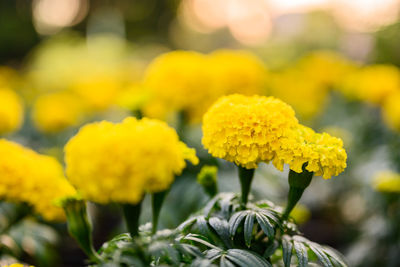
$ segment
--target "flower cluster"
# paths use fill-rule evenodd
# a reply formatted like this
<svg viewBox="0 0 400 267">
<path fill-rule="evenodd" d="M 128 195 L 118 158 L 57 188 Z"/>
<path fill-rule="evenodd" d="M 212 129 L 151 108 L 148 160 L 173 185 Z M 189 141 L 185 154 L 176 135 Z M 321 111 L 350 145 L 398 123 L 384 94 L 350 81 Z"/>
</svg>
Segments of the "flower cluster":
<svg viewBox="0 0 400 267">
<path fill-rule="evenodd" d="M 233 93 L 240 93 L 249 95 L 262 93 L 265 78 L 266 70 L 262 62 L 256 57 L 246 52 L 230 50 L 220 50 L 207 55 L 189 51 L 175 51 L 164 54 L 154 59 L 147 69 L 144 80 L 144 84 L 150 91 L 152 98 L 144 110 L 146 115 L 151 117 L 164 118 L 176 112 L 184 112 L 190 122 L 198 122 L 207 109 L 218 97 Z"/>
<path fill-rule="evenodd" d="M 34 124 L 40 131 L 47 133 L 55 133 L 63 130 L 71 126 L 75 126 L 84 119 L 93 117 L 102 112 L 106 111 L 115 105 L 120 94 L 124 93 L 130 85 L 138 82 L 142 66 L 136 62 L 132 62 L 128 56 L 129 50 L 124 40 L 113 37 L 97 36 L 88 40 L 84 40 L 66 35 L 52 38 L 40 45 L 35 51 L 26 72 L 26 90 L 22 90 L 28 102 L 33 102 Z"/>
<path fill-rule="evenodd" d="M 12 90 L 7 88 L 0 88 L 0 135 L 12 132 L 17 130 L 21 127 L 23 120 L 23 107 L 22 102 L 18 95 Z"/>
<path fill-rule="evenodd" d="M 65 147 L 65 156 L 67 177 L 84 199 L 99 203 L 117 202 L 135 204 L 141 200 L 145 192 L 159 192 L 168 189 L 173 181 L 175 175 L 179 175 L 186 164 L 186 159 L 195 164 L 198 162 L 194 149 L 190 149 L 180 141 L 174 129 L 169 127 L 165 122 L 145 118 L 140 121 L 130 116 L 121 123 L 113 123 L 105 121 L 88 124 L 81 128 L 78 134 L 71 139 Z"/>
<path fill-rule="evenodd" d="M 8 201 L 25 203 L 33 207 L 33 209 L 47 220 L 64 220 L 64 213 L 62 209 L 56 206 L 56 201 L 61 198 L 75 195 L 75 191 L 65 178 L 63 174 L 62 166 L 53 158 L 39 154 L 18 144 L 4 139 L 0 139 L 0 155 L 3 155 L 0 164 L 0 177 L 2 177 L 0 183 L 0 198 Z"/>
<path fill-rule="evenodd" d="M 390 171 L 382 171 L 384 172 L 379 172 L 375 177 L 373 181 L 373 185 L 376 190 L 381 192 L 394 193 L 400 193 L 400 174 Z"/>
<path fill-rule="evenodd" d="M 250 98 L 239 94 L 220 98 L 208 111 L 203 117 L 203 137 L 202 141 L 205 147 L 213 156 L 223 158 L 246 168 L 256 168 L 259 162 L 272 162 L 278 169 L 282 170 L 284 164 L 288 164 L 293 171 L 300 173 L 305 164 L 307 170 L 328 179 L 341 173 L 346 167 L 347 154 L 343 148 L 343 143 L 341 139 L 333 137 L 326 133 L 315 133 L 312 129 L 299 124 L 291 107 L 279 100 L 272 97 L 254 96 Z"/>
</svg>

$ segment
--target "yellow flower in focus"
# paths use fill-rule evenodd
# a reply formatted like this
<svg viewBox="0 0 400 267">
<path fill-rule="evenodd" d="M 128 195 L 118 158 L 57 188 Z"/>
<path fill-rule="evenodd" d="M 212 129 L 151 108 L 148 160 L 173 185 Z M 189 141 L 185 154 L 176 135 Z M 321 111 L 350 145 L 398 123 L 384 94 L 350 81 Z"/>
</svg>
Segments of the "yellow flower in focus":
<svg viewBox="0 0 400 267">
<path fill-rule="evenodd" d="M 213 78 L 213 82 L 215 82 L 216 90 L 220 90 L 220 96 L 224 95 L 228 95 L 236 93 L 247 95 L 262 94 L 264 90 L 267 71 L 262 61 L 254 55 L 246 51 L 236 50 L 230 50 L 224 49 L 215 51 L 208 56 L 209 63 L 207 64 Z"/>
<path fill-rule="evenodd" d="M 188 148 L 179 138 L 174 129 L 170 127 L 165 123 L 160 121 L 146 118 L 140 120 L 130 117 L 117 124 L 105 121 L 88 124 L 81 128 L 77 135 L 70 139 L 65 148 L 65 156 L 67 177 L 78 190 L 84 199 L 99 203 L 115 202 L 136 204 L 141 200 L 145 192 L 159 192 L 168 189 L 174 180 L 174 176 L 180 174 L 186 164 L 185 159 L 189 160 L 196 165 L 198 161 L 194 149 Z"/>
<path fill-rule="evenodd" d="M 328 87 L 325 86 L 311 79 L 307 79 L 303 73 L 296 69 L 288 69 L 284 71 L 273 73 L 270 76 L 268 90 L 268 94 L 281 99 L 293 107 L 300 116 L 304 119 L 310 119 L 312 118 L 322 111 L 328 99 Z"/>
<path fill-rule="evenodd" d="M 400 193 L 400 174 L 390 171 L 382 171 L 375 175 L 373 182 L 373 186 L 376 190 L 380 192 L 395 193 Z"/>
<path fill-rule="evenodd" d="M 54 158 L 39 154 L 18 144 L 4 139 L 0 139 L 0 155 L 2 155 L 0 161 L 0 199 L 4 199 L 7 201 L 26 203 L 32 206 L 35 212 L 39 213 L 44 219 L 52 221 L 63 220 L 65 219 L 63 210 L 54 204 L 60 198 L 74 195 L 76 192 L 64 177 L 62 166 Z"/>
<path fill-rule="evenodd" d="M 339 138 L 333 137 L 326 133 L 316 133 L 310 128 L 299 124 L 295 137 L 288 140 L 282 144 L 281 148 L 274 159 L 273 163 L 279 170 L 283 170 L 283 164 L 288 164 L 291 170 L 292 170 L 301 174 L 303 165 L 307 163 L 306 168 L 309 172 L 313 172 L 317 176 L 322 176 L 325 180 L 338 175 L 347 167 L 347 155 L 345 150 L 343 147 L 343 141 Z"/>
<path fill-rule="evenodd" d="M 78 125 L 81 121 L 83 116 L 84 110 L 83 106 L 79 98 L 71 94 L 65 93 L 54 93 L 41 96 L 35 101 L 32 112 L 32 118 L 36 128 L 45 133 L 56 133 L 64 130 L 69 127 Z"/>
<path fill-rule="evenodd" d="M 259 162 L 269 162 L 274 158 L 282 143 L 294 133 L 293 129 L 297 127 L 298 123 L 293 110 L 290 106 L 279 100 L 273 97 L 255 96 L 250 97 L 236 94 L 222 97 L 214 103 L 204 116 L 202 129 L 203 133 L 202 143 L 207 150 L 214 156 L 236 163 L 236 164 L 249 169 L 256 168 Z"/>
<path fill-rule="evenodd" d="M 387 98 L 382 107 L 382 115 L 387 125 L 392 129 L 398 132 L 400 132 L 400 89 L 399 91 L 393 94 L 392 94 L 388 97 Z"/>
<path fill-rule="evenodd" d="M 0 88 L 0 135 L 13 132 L 19 129 L 23 122 L 23 115 L 24 111 L 22 102 L 20 98 L 13 90 L 6 88 Z"/>
<path fill-rule="evenodd" d="M 388 96 L 400 90 L 400 72 L 397 67 L 390 65 L 371 65 L 362 68 L 346 76 L 338 87 L 339 90 L 346 96 L 351 99 L 366 101 L 373 104 L 380 104 L 384 102 Z"/>
<path fill-rule="evenodd" d="M 163 54 L 153 60 L 146 70 L 144 81 L 144 86 L 149 89 L 152 98 L 150 103 L 145 108 L 143 113 L 147 116 L 164 119 L 172 113 L 183 111 L 191 121 L 199 121 L 206 110 L 212 103 L 218 93 L 212 87 L 210 82 L 211 78 L 207 59 L 205 55 L 199 53 L 187 51 L 175 51 Z"/>
</svg>

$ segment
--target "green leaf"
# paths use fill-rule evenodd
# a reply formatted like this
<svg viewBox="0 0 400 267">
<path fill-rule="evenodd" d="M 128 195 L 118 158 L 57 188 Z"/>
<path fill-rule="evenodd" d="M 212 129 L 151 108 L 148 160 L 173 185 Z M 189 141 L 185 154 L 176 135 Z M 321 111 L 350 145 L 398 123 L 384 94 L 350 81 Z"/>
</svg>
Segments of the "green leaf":
<svg viewBox="0 0 400 267">
<path fill-rule="evenodd" d="M 235 267 L 235 265 L 230 261 L 226 258 L 226 255 L 222 255 L 222 256 L 220 260 L 220 267 Z"/>
<path fill-rule="evenodd" d="M 258 223 L 265 234 L 270 238 L 274 236 L 274 229 L 273 225 L 269 222 L 268 218 L 262 214 L 256 213 L 256 218 Z"/>
<path fill-rule="evenodd" d="M 212 262 L 220 257 L 221 257 L 223 251 L 219 249 L 211 249 L 206 251 L 205 252 L 205 257 L 211 261 Z"/>
<path fill-rule="evenodd" d="M 178 230 L 182 232 L 186 231 L 190 227 L 196 222 L 197 218 L 198 217 L 192 217 L 188 219 L 182 223 L 177 227 Z"/>
<path fill-rule="evenodd" d="M 267 261 L 257 254 L 253 252 L 245 250 L 237 249 L 231 249 L 227 251 L 226 257 L 237 265 L 241 267 L 272 267 L 272 265 Z"/>
<path fill-rule="evenodd" d="M 333 266 L 329 258 L 324 252 L 321 247 L 317 244 L 312 242 L 309 242 L 308 244 L 310 248 L 317 257 L 321 263 L 322 263 L 324 267 L 333 267 Z"/>
<path fill-rule="evenodd" d="M 206 237 L 199 235 L 193 234 L 189 234 L 182 239 L 187 240 L 188 240 L 203 244 L 204 245 L 210 248 L 212 248 L 216 249 L 221 250 L 221 249 L 215 246 L 209 242 L 208 242 Z"/>
<path fill-rule="evenodd" d="M 308 265 L 308 258 L 307 249 L 303 243 L 296 240 L 295 238 L 296 236 L 293 239 L 293 243 L 295 251 L 296 251 L 296 255 L 298 259 L 298 266 L 301 267 L 307 267 Z"/>
<path fill-rule="evenodd" d="M 226 218 L 228 218 L 229 214 L 230 208 L 232 205 L 232 200 L 235 196 L 235 195 L 230 193 L 226 193 L 222 195 L 220 202 L 221 209 L 222 215 Z"/>
<path fill-rule="evenodd" d="M 195 257 L 201 257 L 202 255 L 201 251 L 195 246 L 189 244 L 180 243 L 177 247 L 181 252 L 184 255 L 189 255 Z"/>
<path fill-rule="evenodd" d="M 246 217 L 244 225 L 244 236 L 247 247 L 250 247 L 252 238 L 254 222 L 254 218 L 255 216 L 253 212 L 249 212 L 247 216 Z"/>
<path fill-rule="evenodd" d="M 214 197 L 206 204 L 206 205 L 203 210 L 204 215 L 205 217 L 209 217 L 210 214 L 212 210 L 218 201 L 219 201 L 221 197 L 222 196 L 218 195 Z"/>
<path fill-rule="evenodd" d="M 348 266 L 343 258 L 340 253 L 333 249 L 329 247 L 323 247 L 322 250 L 323 250 L 325 254 L 329 256 L 334 266 L 346 267 Z"/>
<path fill-rule="evenodd" d="M 214 265 L 207 259 L 202 258 L 198 258 L 194 260 L 190 266 L 195 267 L 207 267 L 216 266 Z"/>
<path fill-rule="evenodd" d="M 202 235 L 209 236 L 211 235 L 211 232 L 208 226 L 208 223 L 205 217 L 203 216 L 198 216 L 197 218 L 196 225 L 197 225 L 199 230 Z"/>
<path fill-rule="evenodd" d="M 275 239 L 274 242 L 268 247 L 267 248 L 264 253 L 263 256 L 264 258 L 268 258 L 272 255 L 273 255 L 276 250 L 279 246 L 279 244 Z"/>
<path fill-rule="evenodd" d="M 234 236 L 237 230 L 237 229 L 242 221 L 245 217 L 247 215 L 248 211 L 241 211 L 236 213 L 230 218 L 229 223 L 229 230 L 231 238 L 233 236 Z"/>
<path fill-rule="evenodd" d="M 290 267 L 291 259 L 292 255 L 292 251 L 293 245 L 289 236 L 285 235 L 282 238 L 282 246 L 283 256 L 284 266 L 286 267 Z"/>
<path fill-rule="evenodd" d="M 213 217 L 209 219 L 209 223 L 211 226 L 217 233 L 221 239 L 228 248 L 232 248 L 232 240 L 230 239 L 229 226 L 228 222 L 226 220 L 222 220 L 216 217 Z"/>
</svg>

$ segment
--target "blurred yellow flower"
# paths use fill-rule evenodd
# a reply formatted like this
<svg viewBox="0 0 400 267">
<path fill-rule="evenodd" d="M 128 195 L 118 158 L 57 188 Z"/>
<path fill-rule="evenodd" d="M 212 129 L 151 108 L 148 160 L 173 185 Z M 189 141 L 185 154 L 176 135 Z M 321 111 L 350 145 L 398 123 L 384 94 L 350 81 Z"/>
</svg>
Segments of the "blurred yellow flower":
<svg viewBox="0 0 400 267">
<path fill-rule="evenodd" d="M 144 192 L 159 192 L 168 189 L 173 181 L 175 176 L 181 173 L 182 169 L 186 167 L 185 158 L 196 165 L 198 161 L 194 149 L 188 148 L 184 143 L 180 142 L 175 130 L 163 122 L 145 118 L 140 121 L 130 116 L 121 123 L 113 123 L 105 121 L 88 124 L 81 128 L 78 134 L 71 138 L 65 147 L 65 156 L 67 177 L 78 190 L 84 199 L 99 203 L 117 202 L 135 204 L 142 200 Z"/>
<path fill-rule="evenodd" d="M 144 108 L 144 115 L 157 118 L 166 118 L 170 113 L 183 111 L 191 121 L 199 121 L 209 105 L 211 104 L 217 93 L 210 85 L 211 78 L 207 63 L 207 57 L 199 53 L 188 51 L 173 51 L 161 55 L 154 59 L 148 67 L 145 74 L 144 81 L 144 86 L 149 89 L 152 99 L 150 103 Z"/>
<path fill-rule="evenodd" d="M 63 210 L 54 204 L 60 198 L 74 195 L 76 192 L 64 177 L 62 166 L 54 158 L 39 154 L 18 144 L 4 139 L 0 139 L 0 153 L 1 157 L 0 164 L 0 177 L 3 177 L 0 181 L 0 198 L 4 199 L 8 201 L 26 203 L 32 206 L 35 212 L 39 213 L 44 219 L 52 221 L 65 219 Z"/>
<path fill-rule="evenodd" d="M 397 67 L 390 65 L 385 65 L 370 65 L 362 68 L 346 76 L 337 88 L 348 98 L 365 101 L 374 104 L 382 104 L 388 96 L 400 90 L 400 72 Z"/>
<path fill-rule="evenodd" d="M 203 117 L 203 135 L 202 142 L 205 148 L 214 156 L 236 163 L 236 164 L 249 169 L 256 168 L 259 162 L 269 162 L 275 157 L 276 153 L 280 148 L 285 139 L 294 133 L 293 128 L 297 127 L 298 123 L 293 110 L 290 106 L 279 100 L 273 97 L 255 96 L 250 97 L 236 94 L 223 97 L 216 101 Z"/>
<path fill-rule="evenodd" d="M 357 64 L 345 58 L 339 54 L 333 51 L 327 51 L 322 50 L 320 51 L 315 51 L 307 54 L 303 57 L 297 62 L 296 66 L 303 74 L 304 79 L 311 80 L 316 83 L 321 85 L 328 86 L 333 86 L 337 84 L 343 77 L 343 76 L 353 72 L 357 68 Z"/>
<path fill-rule="evenodd" d="M 267 71 L 263 62 L 256 56 L 246 51 L 238 50 L 232 50 L 225 49 L 221 50 L 216 50 L 208 56 L 208 65 L 207 67 L 211 73 L 216 89 L 220 91 L 219 96 L 228 95 L 236 93 L 247 95 L 262 94 L 265 90 Z"/>
<path fill-rule="evenodd" d="M 281 99 L 293 107 L 300 116 L 304 119 L 310 119 L 312 118 L 322 111 L 328 99 L 328 87 L 321 84 L 312 79 L 308 79 L 302 72 L 295 68 L 291 68 L 280 72 L 271 73 L 269 77 L 268 89 L 267 93 L 280 99 Z"/>
<path fill-rule="evenodd" d="M 42 95 L 35 101 L 32 111 L 32 119 L 37 129 L 45 133 L 56 133 L 64 130 L 69 127 L 78 125 L 82 121 L 85 111 L 80 99 L 72 94 L 64 93 L 54 93 Z"/>
<path fill-rule="evenodd" d="M 341 139 L 333 137 L 326 133 L 316 133 L 310 128 L 299 124 L 297 131 L 293 138 L 285 140 L 287 142 L 282 143 L 281 147 L 273 161 L 274 165 L 281 171 L 283 168 L 283 164 L 288 164 L 291 170 L 292 170 L 301 174 L 303 165 L 307 163 L 306 168 L 309 172 L 313 172 L 317 176 L 323 176 L 324 179 L 328 179 L 343 172 L 346 167 L 347 154 L 343 147 L 343 143 Z"/>
<path fill-rule="evenodd" d="M 309 220 L 311 216 L 311 212 L 310 211 L 306 206 L 299 204 L 297 204 L 291 212 L 290 215 L 295 221 L 297 224 L 301 225 L 305 223 Z"/>
<path fill-rule="evenodd" d="M 23 116 L 24 111 L 22 102 L 20 98 L 13 90 L 6 88 L 0 88 L 0 135 L 13 132 L 20 128 L 23 122 Z"/>
<path fill-rule="evenodd" d="M 32 265 L 26 265 L 19 263 L 12 263 L 14 264 L 5 265 L 1 265 L 1 267 L 35 267 Z"/>
<path fill-rule="evenodd" d="M 391 193 L 400 193 L 400 174 L 390 171 L 383 171 L 376 174 L 373 181 L 373 186 L 377 191 Z"/>
<path fill-rule="evenodd" d="M 389 127 L 394 130 L 398 132 L 400 132 L 400 89 L 398 92 L 394 93 L 387 97 L 385 102 L 383 103 L 382 110 L 382 115 L 384 120 Z"/>
</svg>

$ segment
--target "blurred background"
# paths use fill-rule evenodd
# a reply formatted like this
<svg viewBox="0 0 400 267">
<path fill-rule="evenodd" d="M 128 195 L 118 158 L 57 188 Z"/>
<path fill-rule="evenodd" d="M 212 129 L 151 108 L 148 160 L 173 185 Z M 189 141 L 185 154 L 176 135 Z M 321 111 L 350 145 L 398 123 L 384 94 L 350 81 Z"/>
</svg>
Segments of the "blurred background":
<svg viewBox="0 0 400 267">
<path fill-rule="evenodd" d="M 102 119 L 118 121 L 127 116 L 142 114 L 163 119 L 178 129 L 182 139 L 198 151 L 202 164 L 219 165 L 219 191 L 240 191 L 233 164 L 212 159 L 202 147 L 200 122 L 203 110 L 192 107 L 208 107 L 217 96 L 209 94 L 210 88 L 225 87 L 220 92 L 273 95 L 292 105 L 300 121 L 318 131 L 324 131 L 342 138 L 348 154 L 348 167 L 345 173 L 328 181 L 317 176 L 293 215 L 308 239 L 335 247 L 346 256 L 351 266 L 400 266 L 400 183 L 400 69 L 400 0 L 163 0 L 2 0 L 0 4 L 0 136 L 14 140 L 63 161 L 63 145 L 84 123 Z M 0 203 L 0 260 L 16 258 L 38 266 L 84 266 L 84 256 L 72 239 L 67 236 L 64 224 L 51 224 L 35 217 L 12 223 L 19 209 L 16 204 Z M 173 228 L 207 201 L 207 196 L 195 181 L 199 168 L 191 167 L 176 180 L 161 215 L 161 226 Z M 281 204 L 287 192 L 286 170 L 282 173 L 263 163 L 257 172 L 253 195 L 257 199 L 267 198 Z M 99 207 L 92 204 L 91 211 L 94 218 L 95 242 L 98 248 L 105 240 L 124 230 L 116 206 Z M 208 60 L 200 62 L 190 55 L 166 60 L 163 68 L 158 56 L 175 50 L 194 50 Z M 221 49 L 246 53 L 243 59 L 216 55 Z M 189 98 L 192 94 L 202 96 L 184 105 L 174 97 Z M 148 220 L 150 211 L 146 208 L 143 222 Z"/>
</svg>

